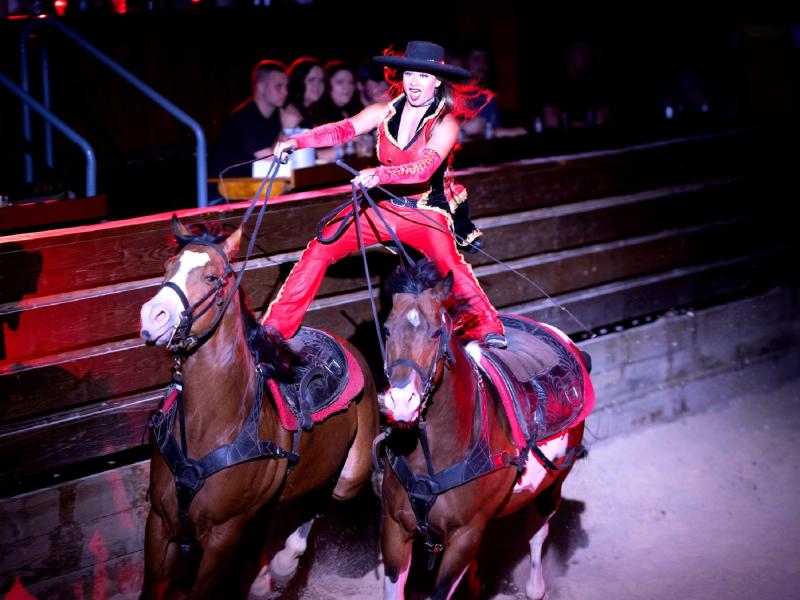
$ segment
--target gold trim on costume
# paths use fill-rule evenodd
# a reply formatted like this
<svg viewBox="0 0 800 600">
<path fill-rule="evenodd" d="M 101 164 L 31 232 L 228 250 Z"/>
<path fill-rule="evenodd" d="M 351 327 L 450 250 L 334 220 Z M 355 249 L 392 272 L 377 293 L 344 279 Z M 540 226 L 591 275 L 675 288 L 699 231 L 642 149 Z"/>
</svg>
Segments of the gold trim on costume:
<svg viewBox="0 0 800 600">
<path fill-rule="evenodd" d="M 453 196 L 448 200 L 448 204 L 452 212 L 455 212 L 458 206 L 467 200 L 468 194 L 466 187 L 462 192 Z"/>
<path fill-rule="evenodd" d="M 445 99 L 446 98 L 442 97 L 435 111 L 430 115 L 422 119 L 415 133 L 421 130 L 425 126 L 427 122 L 438 117 L 445 105 Z"/>
<path fill-rule="evenodd" d="M 389 103 L 389 113 L 384 119 L 382 125 L 384 129 L 388 140 L 399 149 L 403 151 L 407 149 L 402 147 L 390 132 L 388 125 L 388 121 L 397 114 L 397 109 L 396 105 L 401 99 L 405 98 L 405 94 L 403 93 Z M 437 118 L 445 106 L 445 98 L 443 97 L 440 101 L 435 111 L 431 114 L 421 120 L 411 138 L 413 140 L 421 129 L 432 119 Z"/>
<path fill-rule="evenodd" d="M 287 282 L 296 268 L 300 263 L 303 257 L 310 248 L 311 243 L 315 241 L 316 237 L 313 237 L 308 243 L 306 247 L 296 261 L 280 288 L 277 294 L 269 304 L 261 319 L 262 326 L 266 320 L 270 317 L 271 310 L 274 304 L 278 302 L 282 296 Z"/>
<path fill-rule="evenodd" d="M 465 247 L 472 243 L 476 239 L 483 235 L 482 231 L 476 228 L 471 233 L 467 235 L 463 242 L 456 240 L 458 245 Z"/>
<path fill-rule="evenodd" d="M 404 94 L 400 94 L 400 95 L 389 103 L 389 112 L 384 119 L 381 128 L 380 126 L 378 130 L 385 129 L 385 134 L 388 140 L 394 145 L 399 148 L 400 148 L 399 144 L 394 138 L 389 130 L 388 121 L 396 114 L 397 110 L 396 104 L 406 96 Z"/>
</svg>

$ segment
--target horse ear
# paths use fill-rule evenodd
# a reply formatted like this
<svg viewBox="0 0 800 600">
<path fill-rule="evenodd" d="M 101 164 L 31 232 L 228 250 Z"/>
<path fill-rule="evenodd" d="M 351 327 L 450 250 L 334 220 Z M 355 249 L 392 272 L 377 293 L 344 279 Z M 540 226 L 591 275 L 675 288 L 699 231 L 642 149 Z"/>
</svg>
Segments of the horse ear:
<svg viewBox="0 0 800 600">
<path fill-rule="evenodd" d="M 175 214 L 172 215 L 171 224 L 172 232 L 176 239 L 184 239 L 192 237 L 192 232 L 179 220 Z"/>
<path fill-rule="evenodd" d="M 222 247 L 229 258 L 235 257 L 238 252 L 242 234 L 242 229 L 239 227 L 222 242 Z"/>
<path fill-rule="evenodd" d="M 449 271 L 445 277 L 434 287 L 434 293 L 439 301 L 443 301 L 448 298 L 452 290 L 454 280 L 452 271 Z"/>
</svg>

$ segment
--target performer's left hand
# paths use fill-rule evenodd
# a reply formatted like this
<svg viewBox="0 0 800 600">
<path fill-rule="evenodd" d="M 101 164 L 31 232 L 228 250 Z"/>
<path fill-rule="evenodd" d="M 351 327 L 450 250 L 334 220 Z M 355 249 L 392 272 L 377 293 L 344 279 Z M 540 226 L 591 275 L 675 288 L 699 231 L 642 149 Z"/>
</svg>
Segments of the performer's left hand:
<svg viewBox="0 0 800 600">
<path fill-rule="evenodd" d="M 373 188 L 378 185 L 379 181 L 375 168 L 369 168 L 360 171 L 358 176 L 351 180 L 356 186 L 362 185 L 368 189 Z"/>
</svg>

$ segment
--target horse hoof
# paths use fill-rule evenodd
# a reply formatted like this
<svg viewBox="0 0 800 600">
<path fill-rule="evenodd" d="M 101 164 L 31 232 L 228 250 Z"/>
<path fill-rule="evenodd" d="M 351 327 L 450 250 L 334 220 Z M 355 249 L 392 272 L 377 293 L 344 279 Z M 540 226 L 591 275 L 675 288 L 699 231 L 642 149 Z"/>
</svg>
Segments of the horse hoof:
<svg viewBox="0 0 800 600">
<path fill-rule="evenodd" d="M 266 600 L 277 597 L 277 592 L 273 591 L 272 579 L 267 566 L 261 567 L 261 569 L 251 585 L 248 593 L 247 600 Z"/>
<path fill-rule="evenodd" d="M 529 600 L 550 600 L 546 590 L 542 591 L 535 591 L 530 589 L 526 589 L 526 598 Z"/>
<path fill-rule="evenodd" d="M 297 559 L 285 561 L 285 564 L 275 564 L 275 558 L 270 564 L 269 568 L 271 579 L 274 585 L 280 587 L 286 587 L 295 575 L 298 569 L 299 562 Z"/>
</svg>

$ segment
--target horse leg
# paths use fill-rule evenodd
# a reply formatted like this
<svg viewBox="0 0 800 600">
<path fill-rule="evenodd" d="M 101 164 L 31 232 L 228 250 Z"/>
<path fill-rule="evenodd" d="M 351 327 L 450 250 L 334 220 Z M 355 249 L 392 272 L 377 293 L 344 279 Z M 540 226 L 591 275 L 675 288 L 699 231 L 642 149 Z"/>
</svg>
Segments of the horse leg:
<svg viewBox="0 0 800 600">
<path fill-rule="evenodd" d="M 369 476 L 372 469 L 372 443 L 378 432 L 378 416 L 374 383 L 371 377 L 365 377 L 364 388 L 360 400 L 356 405 L 357 425 L 356 435 L 349 449 L 345 463 L 333 492 L 333 497 L 339 500 L 347 500 L 355 496 Z M 368 373 L 368 368 L 365 363 L 362 367 Z"/>
<path fill-rule="evenodd" d="M 526 586 L 526 595 L 529 600 L 544 600 L 546 597 L 546 590 L 543 575 L 543 570 L 541 557 L 543 544 L 549 532 L 549 516 L 545 523 L 540 527 L 529 541 L 530 551 L 530 574 Z"/>
<path fill-rule="evenodd" d="M 410 569 L 412 554 L 412 539 L 401 525 L 387 514 L 383 518 L 382 550 L 384 569 L 384 600 L 404 600 L 404 590 Z"/>
<path fill-rule="evenodd" d="M 436 600 L 448 600 L 452 596 L 468 569 L 475 561 L 478 549 L 483 533 L 484 528 L 472 525 L 458 529 L 451 537 L 443 554 L 432 598 Z M 477 578 L 470 583 L 477 586 Z"/>
<path fill-rule="evenodd" d="M 299 558 L 306 550 L 308 537 L 315 519 L 313 518 L 300 525 L 287 539 L 284 548 L 275 555 L 269 565 L 269 575 L 274 582 L 281 586 L 285 586 L 295 574 L 297 570 L 299 562 Z"/>
<path fill-rule="evenodd" d="M 543 545 L 549 533 L 549 522 L 560 504 L 562 484 L 566 477 L 567 473 L 562 473 L 554 482 L 535 499 L 535 507 L 540 524 L 529 541 L 530 553 L 530 572 L 526 587 L 526 597 L 531 600 L 544 600 L 546 596 L 546 588 L 543 575 L 542 554 Z"/>
<path fill-rule="evenodd" d="M 258 573 L 250 586 L 247 596 L 247 600 L 267 600 L 276 597 L 279 592 L 273 591 L 272 579 L 269 570 L 269 565 L 265 564 Z"/>
<path fill-rule="evenodd" d="M 170 542 L 165 523 L 161 516 L 151 509 L 147 517 L 145 536 L 145 568 L 144 581 L 142 589 L 141 598 L 163 598 L 167 588 L 172 581 L 178 556 L 178 547 L 176 543 Z"/>
<path fill-rule="evenodd" d="M 202 598 L 218 597 L 217 588 L 227 571 L 227 567 L 235 553 L 237 544 L 241 538 L 241 529 L 237 526 L 227 524 L 221 526 L 213 527 L 203 535 L 201 543 L 203 547 L 202 555 L 194 582 L 187 599 L 192 600 Z"/>
</svg>

